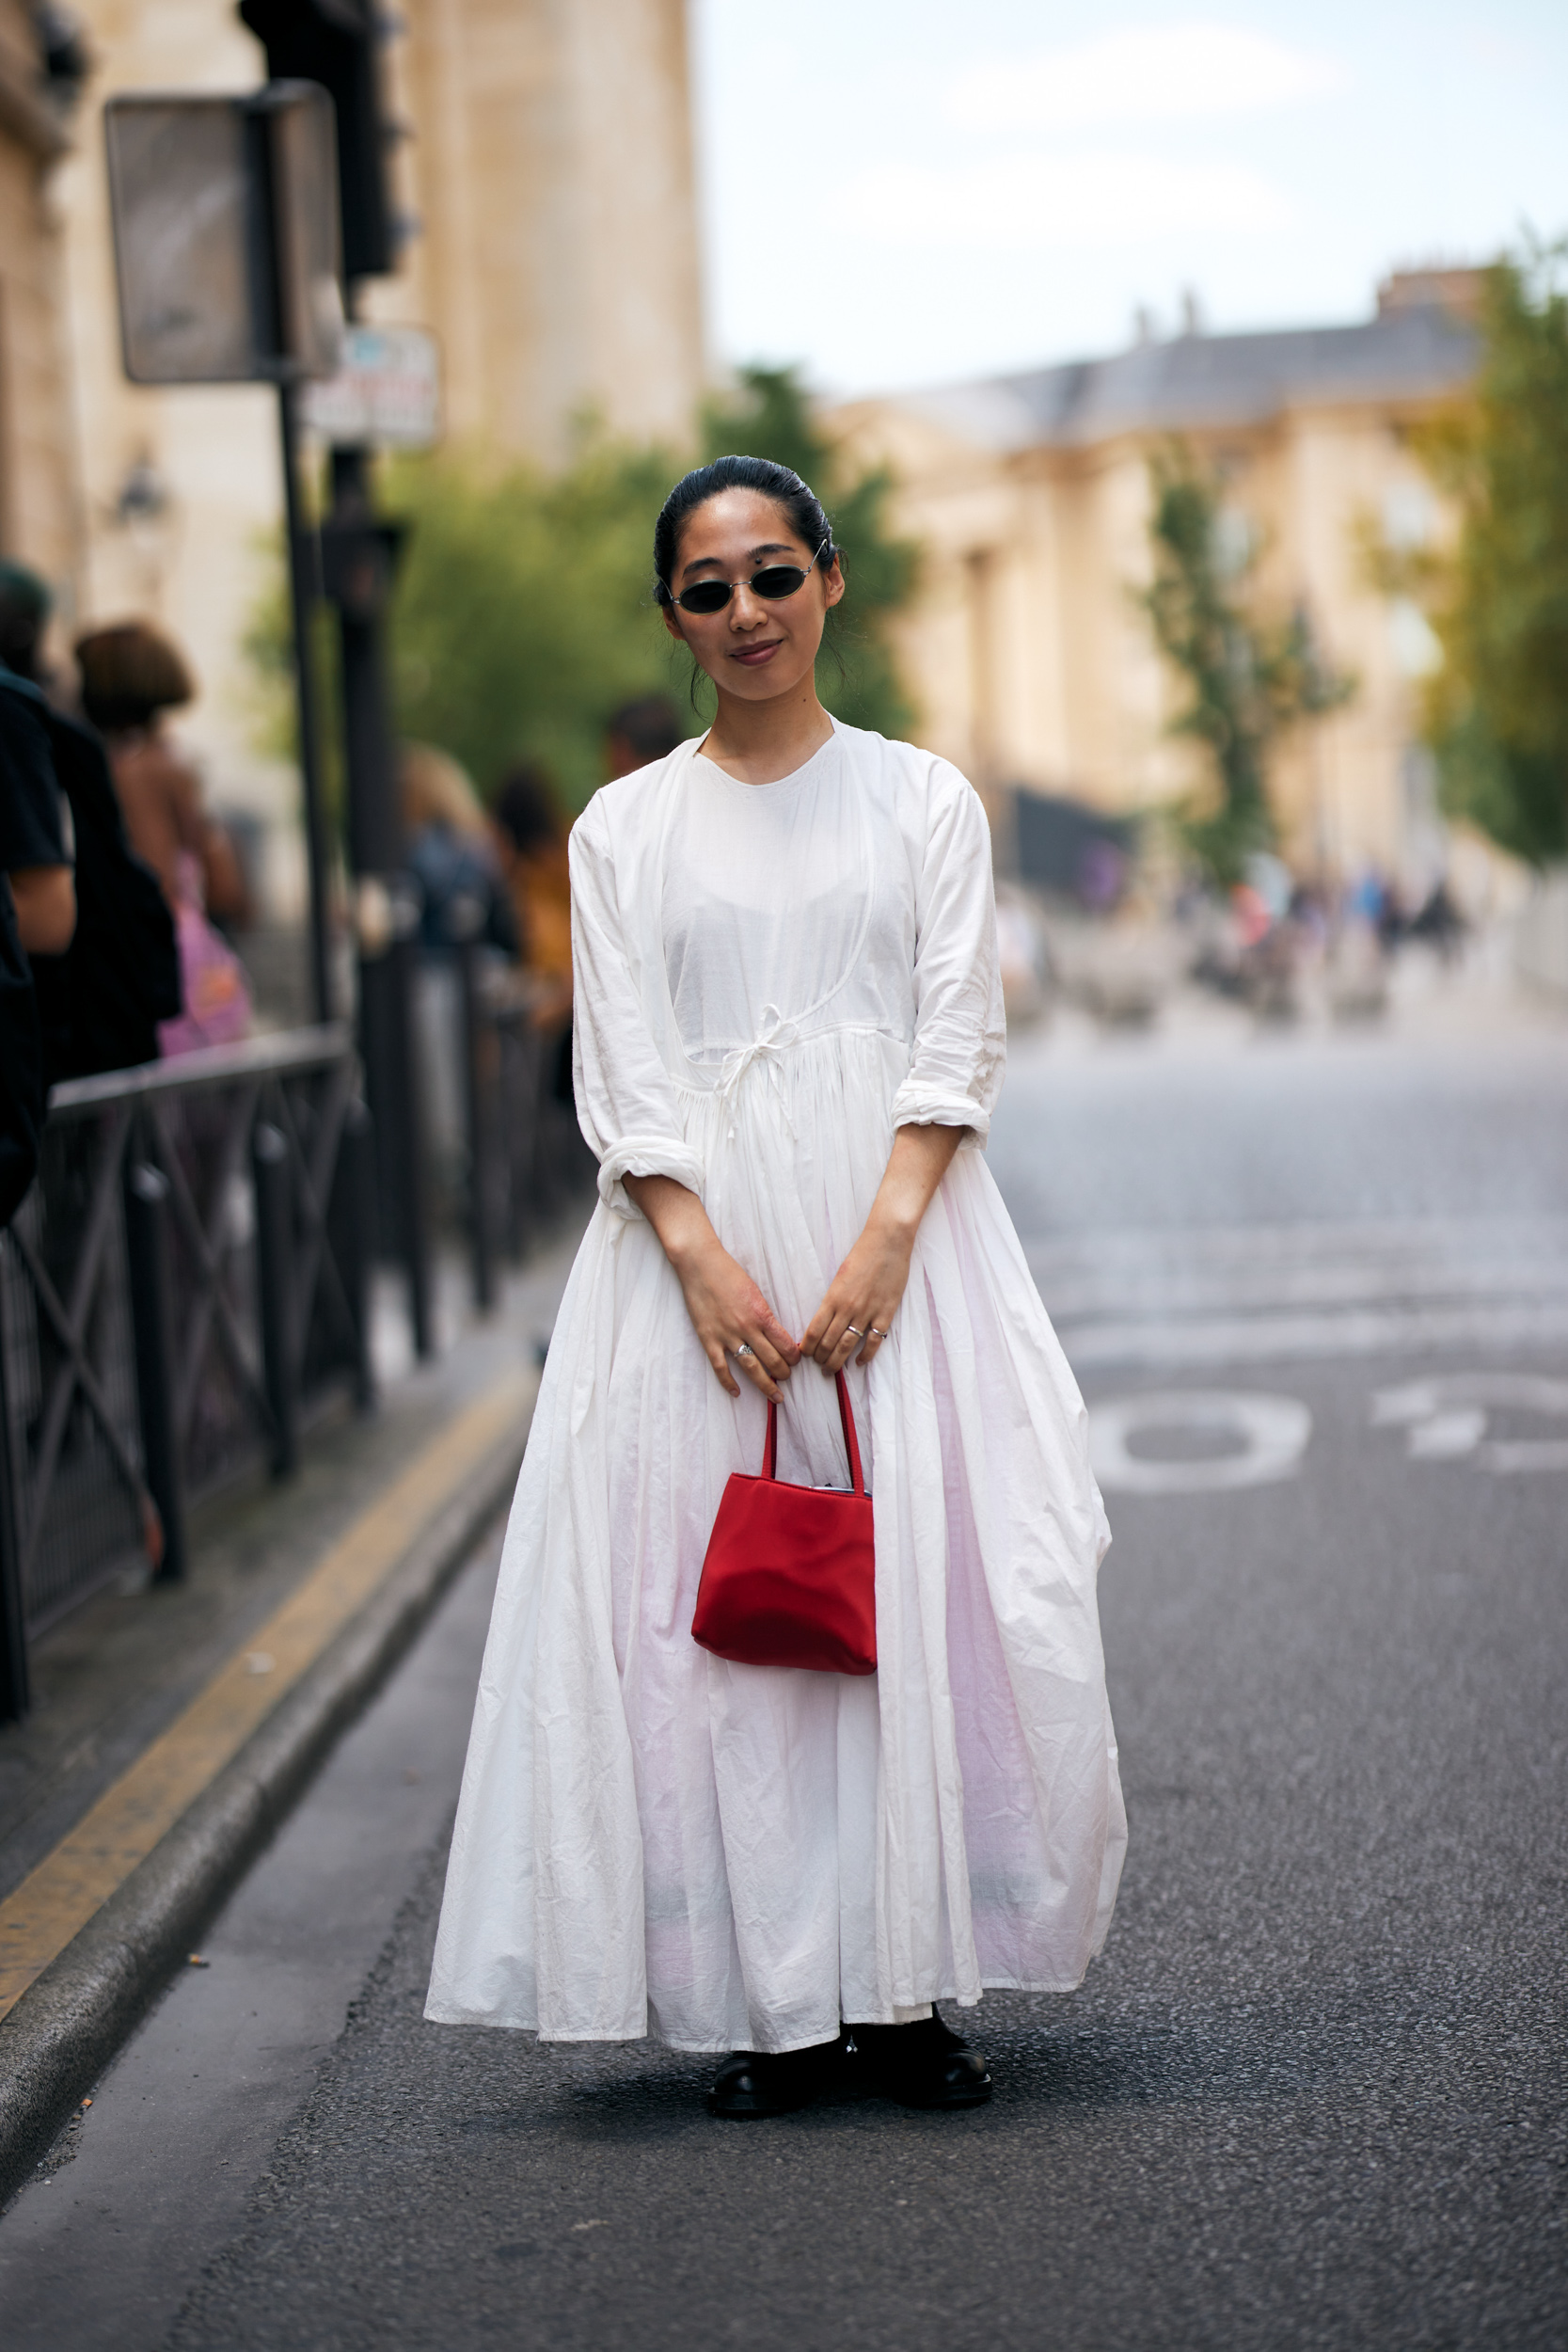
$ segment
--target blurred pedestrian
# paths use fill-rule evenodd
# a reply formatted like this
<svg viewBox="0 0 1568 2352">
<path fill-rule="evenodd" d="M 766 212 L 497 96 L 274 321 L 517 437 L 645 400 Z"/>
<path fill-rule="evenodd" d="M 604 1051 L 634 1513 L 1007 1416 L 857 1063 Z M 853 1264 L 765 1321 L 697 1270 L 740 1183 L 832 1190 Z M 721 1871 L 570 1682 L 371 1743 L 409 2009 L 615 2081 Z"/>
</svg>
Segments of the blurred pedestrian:
<svg viewBox="0 0 1568 2352">
<path fill-rule="evenodd" d="M 687 729 L 672 701 L 656 692 L 626 702 L 613 712 L 607 725 L 606 749 L 610 776 L 612 781 L 668 756 L 686 737 Z"/>
<path fill-rule="evenodd" d="M 468 943 L 484 944 L 511 957 L 517 953 L 517 929 L 482 805 L 467 775 L 456 760 L 432 745 L 411 741 L 404 746 L 400 765 L 400 792 L 408 866 L 421 890 L 420 944 L 426 954 L 443 959 Z"/>
<path fill-rule="evenodd" d="M 542 762 L 531 760 L 516 765 L 504 775 L 492 806 L 491 828 L 499 861 L 512 897 L 521 947 L 521 962 L 534 984 L 533 1017 L 538 1026 L 552 1026 L 570 1012 L 572 998 L 570 890 L 566 830 L 551 775 Z"/>
<path fill-rule="evenodd" d="M 990 2096 L 987 2064 L 937 2014 L 937 2000 L 974 2005 L 987 1986 L 1070 1991 L 1106 1934 L 1126 1838 L 1094 1595 L 1108 1532 L 1088 1458 L 1085 1410 L 981 1152 L 1006 1057 L 988 827 L 978 795 L 936 755 L 833 722 L 814 686 L 825 617 L 846 588 L 829 521 L 808 486 L 777 464 L 731 456 L 684 478 L 658 517 L 654 562 L 666 625 L 718 690 L 711 731 L 594 795 L 571 834 L 578 1117 L 599 1160 L 599 1200 L 556 1323 L 510 1523 L 456 1822 L 426 2014 L 445 2022 L 533 2028 L 546 2041 L 661 2039 L 685 2051 L 730 2051 L 710 2096 L 722 2117 L 778 2115 L 846 2079 L 920 2108 L 969 2107 Z M 731 1634 L 700 1647 L 692 1632 L 710 1530 L 737 1472 L 736 1509 L 768 1524 L 768 1589 Z M 835 1519 L 868 1604 L 866 1516 L 875 1518 L 875 1638 L 815 1645 L 846 1586 L 788 1547 L 787 1527 Z M 859 1429 L 874 1508 L 831 1512 L 813 1486 L 843 1486 Z M 742 1590 L 763 1562 L 740 1541 L 729 1558 Z"/>
<path fill-rule="evenodd" d="M 0 568 L 0 646 L 12 687 L 29 692 L 54 781 L 70 813 L 78 921 L 61 944 L 35 950 L 32 960 L 46 1088 L 59 1081 L 143 1064 L 159 1056 L 158 1023 L 178 1015 L 182 1003 L 174 927 L 154 875 L 134 855 L 99 735 L 47 698 L 41 646 L 51 599 L 38 577 L 13 565 Z"/>
<path fill-rule="evenodd" d="M 477 1041 L 467 1025 L 476 1000 L 471 985 L 485 959 L 516 955 L 516 925 L 482 806 L 467 772 L 455 759 L 432 745 L 411 741 L 403 747 L 399 773 L 406 863 L 420 892 L 420 957 L 413 995 L 419 1076 L 419 1109 L 427 1161 L 449 1200 L 463 1199 L 470 1177 L 466 1076 Z"/>
<path fill-rule="evenodd" d="M 0 1229 L 9 1223 L 36 1173 L 47 1093 L 31 954 L 62 954 L 70 946 L 76 921 L 74 879 L 66 842 L 42 694 L 13 667 L 13 659 L 24 661 L 48 613 L 48 597 L 41 582 L 14 564 L 0 564 Z"/>
<path fill-rule="evenodd" d="M 243 964 L 208 918 L 209 906 L 230 914 L 244 910 L 245 891 L 231 845 L 203 808 L 199 776 L 166 731 L 166 713 L 190 702 L 196 690 L 184 660 L 168 639 L 146 622 L 133 621 L 87 631 L 75 642 L 84 713 L 106 743 L 113 780 L 133 849 L 156 876 L 176 928 L 182 1009 L 158 1025 L 159 1048 L 166 1057 L 237 1041 L 249 1034 L 251 998 Z"/>
<path fill-rule="evenodd" d="M 1451 896 L 1446 878 L 1439 877 L 1407 927 L 1407 937 L 1427 942 L 1434 946 L 1442 962 L 1447 966 L 1457 960 L 1468 927 Z"/>
<path fill-rule="evenodd" d="M 37 650 L 50 610 L 50 595 L 43 581 L 21 565 L 0 561 L 0 680 L 8 690 L 0 703 L 0 755 L 4 789 L 0 803 L 0 865 L 8 874 L 21 946 L 29 954 L 62 954 L 70 945 L 77 921 L 72 864 L 62 825 L 60 795 L 50 741 L 50 708 L 35 674 Z"/>
</svg>

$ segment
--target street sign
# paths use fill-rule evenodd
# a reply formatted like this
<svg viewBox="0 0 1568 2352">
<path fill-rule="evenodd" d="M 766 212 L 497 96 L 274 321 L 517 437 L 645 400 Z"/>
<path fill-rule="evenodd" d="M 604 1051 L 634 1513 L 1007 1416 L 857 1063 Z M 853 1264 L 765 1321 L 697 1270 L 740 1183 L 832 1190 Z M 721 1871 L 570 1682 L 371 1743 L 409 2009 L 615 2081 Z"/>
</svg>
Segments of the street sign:
<svg viewBox="0 0 1568 2352">
<path fill-rule="evenodd" d="M 439 437 L 439 352 L 435 337 L 424 329 L 405 326 L 383 327 L 355 325 L 345 330 L 342 365 L 337 374 L 313 382 L 306 390 L 300 406 L 303 429 L 333 446 L 428 447 Z"/>
<path fill-rule="evenodd" d="M 296 81 L 245 96 L 139 93 L 116 95 L 105 105 L 104 121 L 124 363 L 130 380 L 150 384 L 292 380 L 330 373 L 339 362 L 342 326 L 335 140 L 331 100 L 323 89 Z"/>
</svg>

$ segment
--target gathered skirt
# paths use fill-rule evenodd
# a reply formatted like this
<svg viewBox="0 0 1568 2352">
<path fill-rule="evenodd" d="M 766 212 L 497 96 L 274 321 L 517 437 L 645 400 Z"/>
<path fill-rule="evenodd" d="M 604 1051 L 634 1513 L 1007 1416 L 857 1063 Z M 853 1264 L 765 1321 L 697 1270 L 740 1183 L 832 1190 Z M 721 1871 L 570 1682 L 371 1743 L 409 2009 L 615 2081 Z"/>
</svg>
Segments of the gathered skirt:
<svg viewBox="0 0 1568 2352">
<path fill-rule="evenodd" d="M 426 2015 L 440 2021 L 532 2028 L 560 2041 L 658 2037 L 683 2050 L 791 2049 L 944 1998 L 973 2004 L 986 1986 L 1069 1991 L 1104 1940 L 1126 1838 L 1099 1629 L 1095 1581 L 1109 1533 L 1088 1462 L 1085 1409 L 981 1152 L 956 1153 L 918 1233 L 905 1299 L 871 1367 L 848 1374 L 875 1518 L 879 1671 L 866 1678 L 728 1663 L 699 1648 L 689 1632 L 705 1547 L 726 1478 L 760 1468 L 767 1406 L 754 1390 L 725 1395 L 691 1330 L 679 1284 L 650 1226 L 600 1204 L 584 1237 L 557 1321 L 509 1524 L 451 1852 Z M 890 1106 L 908 1052 L 880 1033 L 827 1031 L 753 1072 L 736 1097 L 688 1089 L 682 1105 L 717 1232 L 799 1335 L 864 1221 L 887 1161 Z M 780 1415 L 779 1476 L 806 1484 L 847 1484 L 833 1383 L 802 1362 Z"/>
</svg>

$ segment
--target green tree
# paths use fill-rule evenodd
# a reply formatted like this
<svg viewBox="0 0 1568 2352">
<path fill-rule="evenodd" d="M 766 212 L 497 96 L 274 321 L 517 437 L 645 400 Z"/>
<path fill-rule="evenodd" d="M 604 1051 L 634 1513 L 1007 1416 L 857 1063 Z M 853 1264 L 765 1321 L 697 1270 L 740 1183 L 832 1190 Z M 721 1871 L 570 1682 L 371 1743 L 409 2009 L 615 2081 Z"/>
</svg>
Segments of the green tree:
<svg viewBox="0 0 1568 2352">
<path fill-rule="evenodd" d="M 1422 596 L 1445 656 L 1428 689 L 1424 727 L 1438 762 L 1444 803 L 1515 854 L 1538 866 L 1568 856 L 1568 297 L 1561 281 L 1566 247 L 1531 246 L 1486 273 L 1481 313 L 1482 358 L 1473 397 L 1457 404 L 1417 437 L 1418 453 L 1459 511 L 1458 539 L 1449 558 L 1429 559 L 1400 584 Z"/>
<path fill-rule="evenodd" d="M 847 595 L 830 616 L 817 683 L 824 703 L 846 723 L 895 737 L 907 733 L 914 713 L 898 675 L 886 628 L 891 616 L 908 602 L 917 580 L 919 551 L 915 543 L 890 535 L 886 514 L 893 478 L 884 468 L 848 475 L 841 451 L 819 430 L 796 370 L 754 366 L 742 371 L 736 394 L 708 404 L 703 417 L 703 458 L 740 453 L 788 466 L 812 486 L 829 514 L 843 557 Z"/>
<path fill-rule="evenodd" d="M 404 734 L 436 742 L 458 757 L 487 794 L 515 759 L 530 755 L 547 761 L 570 807 L 580 807 L 603 778 L 603 731 L 609 712 L 623 699 L 655 691 L 681 693 L 684 680 L 652 599 L 651 550 L 654 519 L 679 463 L 658 451 L 633 452 L 601 439 L 586 437 L 574 462 L 555 476 L 523 465 L 499 472 L 467 453 L 443 453 L 393 469 L 388 502 L 411 527 L 392 614 L 397 723 Z"/>
<path fill-rule="evenodd" d="M 1179 812 L 1180 830 L 1190 852 L 1211 880 L 1224 886 L 1242 879 L 1249 855 L 1274 848 L 1277 834 L 1267 790 L 1272 747 L 1286 728 L 1347 700 L 1354 683 L 1328 671 L 1317 656 L 1306 614 L 1298 611 L 1277 620 L 1259 613 L 1252 585 L 1259 549 L 1251 535 L 1232 530 L 1221 482 L 1176 443 L 1150 461 L 1153 579 L 1139 596 L 1161 651 L 1185 689 L 1184 704 L 1168 724 L 1171 734 L 1196 740 L 1207 754 L 1210 776 Z"/>
</svg>

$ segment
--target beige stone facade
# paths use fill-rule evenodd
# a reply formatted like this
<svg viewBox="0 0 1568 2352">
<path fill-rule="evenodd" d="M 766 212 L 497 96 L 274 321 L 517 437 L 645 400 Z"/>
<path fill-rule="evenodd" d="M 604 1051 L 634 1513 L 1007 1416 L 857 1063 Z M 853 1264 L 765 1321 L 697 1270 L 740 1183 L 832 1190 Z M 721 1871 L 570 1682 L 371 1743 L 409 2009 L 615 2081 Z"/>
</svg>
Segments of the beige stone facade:
<svg viewBox="0 0 1568 2352">
<path fill-rule="evenodd" d="M 566 453 L 574 418 L 590 412 L 632 440 L 681 443 L 689 431 L 703 380 L 703 337 L 684 0 L 407 0 L 405 36 L 388 56 L 397 103 L 413 132 L 400 164 L 405 204 L 420 227 L 400 277 L 376 290 L 374 314 L 425 324 L 439 335 L 446 360 L 448 430 L 455 437 L 552 463 Z"/>
<path fill-rule="evenodd" d="M 402 0 L 386 58 L 389 111 L 407 127 L 393 171 L 397 204 L 414 227 L 399 275 L 369 290 L 368 314 L 431 326 L 441 343 L 448 436 L 550 464 L 566 453 L 575 417 L 590 411 L 634 439 L 684 437 L 704 373 L 683 0 Z M 54 199 L 63 224 L 80 524 L 74 553 L 40 525 L 22 539 L 84 620 L 150 614 L 187 648 L 204 691 L 181 729 L 205 765 L 214 801 L 267 820 L 274 911 L 285 913 L 303 889 L 291 768 L 258 755 L 243 636 L 272 569 L 281 504 L 276 396 L 263 387 L 144 389 L 126 383 L 120 362 L 101 113 L 110 93 L 137 88 L 245 91 L 264 77 L 262 55 L 227 0 L 78 0 L 95 66 Z M 58 385 L 37 408 L 66 448 L 72 413 Z M 35 503 L 68 517 L 71 500 L 36 476 Z"/>
<path fill-rule="evenodd" d="M 19 0 L 0 0 L 0 550 L 71 586 L 80 556 L 80 523 L 69 403 L 65 324 L 62 311 L 63 246 L 52 174 L 69 141 L 63 116 L 43 89 L 40 58 L 30 10 Z"/>
<path fill-rule="evenodd" d="M 1405 546 L 1441 532 L 1446 521 L 1409 445 L 1409 425 L 1464 387 L 1474 365 L 1473 334 L 1454 303 L 1464 288 L 1394 279 L 1383 291 L 1377 317 L 1359 326 L 1238 337 L 1185 336 L 1096 362 L 841 408 L 832 421 L 859 456 L 889 462 L 899 484 L 895 520 L 926 547 L 924 586 L 900 632 L 904 676 L 920 707 L 923 739 L 965 767 L 984 788 L 1018 784 L 1125 813 L 1170 800 L 1195 782 L 1193 754 L 1165 732 L 1176 696 L 1135 597 L 1149 577 L 1150 457 L 1175 435 L 1221 471 L 1227 485 L 1226 529 L 1258 549 L 1258 593 L 1275 611 L 1304 610 L 1328 661 L 1355 676 L 1354 699 L 1284 749 L 1275 780 L 1285 847 L 1299 870 L 1342 877 L 1370 863 L 1419 883 L 1438 853 L 1428 767 L 1414 744 L 1417 684 L 1434 649 L 1419 614 L 1373 587 L 1363 552 L 1366 529 Z"/>
</svg>

